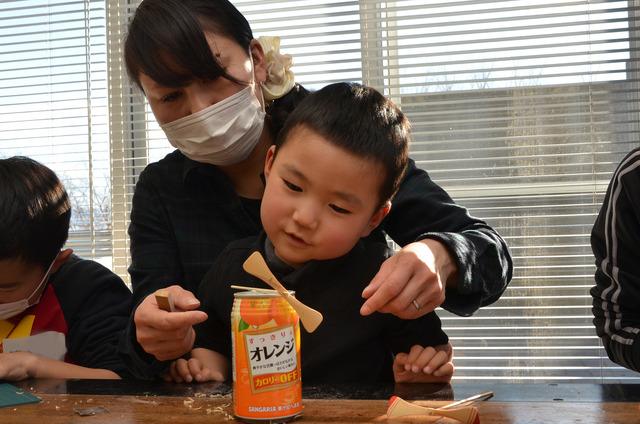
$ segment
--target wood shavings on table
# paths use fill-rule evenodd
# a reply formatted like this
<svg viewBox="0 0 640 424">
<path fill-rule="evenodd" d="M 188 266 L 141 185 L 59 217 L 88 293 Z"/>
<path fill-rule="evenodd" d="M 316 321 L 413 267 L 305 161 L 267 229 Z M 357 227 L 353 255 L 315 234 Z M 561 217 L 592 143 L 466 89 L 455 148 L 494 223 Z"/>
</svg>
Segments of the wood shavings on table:
<svg viewBox="0 0 640 424">
<path fill-rule="evenodd" d="M 225 420 L 229 421 L 230 420 L 234 420 L 233 416 L 227 412 L 227 408 L 231 405 L 229 404 L 226 404 L 212 408 L 207 408 L 206 411 L 207 415 L 215 414 L 216 415 L 221 415 L 223 416 Z"/>
</svg>

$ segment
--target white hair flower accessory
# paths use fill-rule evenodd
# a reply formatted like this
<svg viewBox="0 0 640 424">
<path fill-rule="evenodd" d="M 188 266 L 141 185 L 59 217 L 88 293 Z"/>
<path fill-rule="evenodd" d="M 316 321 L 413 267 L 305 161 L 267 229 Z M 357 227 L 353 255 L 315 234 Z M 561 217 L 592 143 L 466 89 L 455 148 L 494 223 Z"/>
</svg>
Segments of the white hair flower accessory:
<svg viewBox="0 0 640 424">
<path fill-rule="evenodd" d="M 274 36 L 261 36 L 258 39 L 263 49 L 265 57 L 267 76 L 266 80 L 262 85 L 263 94 L 266 101 L 270 101 L 281 97 L 287 94 L 293 87 L 295 83 L 293 73 L 290 69 L 293 63 L 291 55 L 280 53 L 280 37 Z"/>
</svg>

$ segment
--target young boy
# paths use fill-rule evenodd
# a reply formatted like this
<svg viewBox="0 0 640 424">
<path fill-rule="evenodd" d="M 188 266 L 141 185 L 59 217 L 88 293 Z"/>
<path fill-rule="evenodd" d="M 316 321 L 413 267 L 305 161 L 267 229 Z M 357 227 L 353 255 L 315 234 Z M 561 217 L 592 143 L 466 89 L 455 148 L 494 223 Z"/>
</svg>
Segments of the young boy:
<svg viewBox="0 0 640 424">
<path fill-rule="evenodd" d="M 49 169 L 36 161 L 22 157 L 0 159 L 0 380 L 20 380 L 28 378 L 119 378 L 126 370 L 117 353 L 119 338 L 129 319 L 131 293 L 120 278 L 99 264 L 73 255 L 71 249 L 61 250 L 67 239 L 71 212 L 69 198 L 57 176 Z"/>
<path fill-rule="evenodd" d="M 179 359 L 172 364 L 167 378 L 176 381 L 227 379 L 231 354 L 230 315 L 233 298 L 232 284 L 259 287 L 267 286 L 243 271 L 242 264 L 254 250 L 260 251 L 278 279 L 304 303 L 322 312 L 325 320 L 314 333 L 302 332 L 302 376 L 306 383 L 335 382 L 417 381 L 449 381 L 453 372 L 452 349 L 434 312 L 414 320 L 403 320 L 391 314 L 360 315 L 363 290 L 392 253 L 383 240 L 366 239 L 390 211 L 392 197 L 399 185 L 408 161 L 409 123 L 400 110 L 390 101 L 373 89 L 356 84 L 339 83 L 328 86 L 306 98 L 289 117 L 275 144 L 268 152 L 265 165 L 266 186 L 261 206 L 262 235 L 232 243 L 220 256 L 201 284 L 198 296 L 210 319 L 196 328 L 196 346 L 189 360 Z"/>
</svg>

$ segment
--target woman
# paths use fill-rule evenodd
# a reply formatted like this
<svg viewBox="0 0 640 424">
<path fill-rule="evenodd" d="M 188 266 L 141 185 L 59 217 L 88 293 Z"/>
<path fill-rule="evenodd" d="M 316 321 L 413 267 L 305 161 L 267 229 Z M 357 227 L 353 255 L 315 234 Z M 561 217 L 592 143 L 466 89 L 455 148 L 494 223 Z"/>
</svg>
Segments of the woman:
<svg viewBox="0 0 640 424">
<path fill-rule="evenodd" d="M 293 85 L 285 60 L 275 48 L 266 53 L 254 36 L 245 18 L 226 0 L 144 0 L 135 13 L 125 44 L 125 58 L 130 77 L 144 92 L 156 118 L 176 150 L 157 163 L 150 164 L 141 174 L 134 193 L 130 228 L 132 263 L 130 268 L 136 309 L 124 345 L 124 355 L 133 373 L 141 378 L 157 376 L 165 367 L 162 362 L 182 356 L 191 349 L 195 337 L 192 326 L 207 319 L 192 293 L 221 250 L 231 241 L 260 232 L 259 206 L 264 186 L 262 171 L 266 152 L 287 114 L 306 93 L 302 87 Z M 377 312 L 391 313 L 405 319 L 416 319 L 441 305 L 456 314 L 467 315 L 498 298 L 510 280 L 512 264 L 506 244 L 494 230 L 480 220 L 470 217 L 465 209 L 454 204 L 450 197 L 411 162 L 389 215 L 373 237 L 388 235 L 403 248 L 385 263 L 363 294 L 362 316 Z M 169 286 L 179 313 L 160 310 L 152 294 L 156 289 Z"/>
</svg>

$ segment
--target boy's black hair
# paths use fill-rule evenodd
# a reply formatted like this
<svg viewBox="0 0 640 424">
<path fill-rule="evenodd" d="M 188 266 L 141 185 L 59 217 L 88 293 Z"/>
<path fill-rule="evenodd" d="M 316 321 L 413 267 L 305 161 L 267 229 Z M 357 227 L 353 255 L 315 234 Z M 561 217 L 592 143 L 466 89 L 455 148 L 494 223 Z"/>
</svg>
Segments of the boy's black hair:
<svg viewBox="0 0 640 424">
<path fill-rule="evenodd" d="M 212 80 L 222 77 L 240 84 L 247 84 L 230 75 L 212 53 L 204 32 L 209 31 L 232 39 L 248 54 L 253 35 L 250 25 L 244 16 L 227 0 L 144 0 L 138 7 L 130 24 L 124 45 L 124 55 L 127 72 L 131 80 L 141 89 L 140 74 L 144 73 L 156 82 L 164 86 L 177 88 L 186 86 L 193 80 Z M 289 113 L 309 92 L 297 83 L 288 94 L 269 103 L 266 108 L 273 134 L 277 134 Z"/>
<path fill-rule="evenodd" d="M 71 213 L 70 201 L 64 187 L 54 172 L 36 161 L 25 157 L 13 157 L 0 160 L 0 260 L 9 259 L 19 259 L 29 264 L 35 264 L 47 268 L 67 240 Z"/>
<path fill-rule="evenodd" d="M 308 128 L 337 146 L 359 157 L 371 159 L 381 164 L 385 171 L 385 179 L 379 191 L 380 205 L 392 198 L 398 189 L 408 163 L 408 144 L 410 140 L 410 125 L 408 119 L 393 102 L 374 89 L 357 83 L 336 83 L 327 86 L 307 96 L 288 117 L 276 140 L 277 150 L 285 144 L 290 133 L 298 127 Z"/>
</svg>

